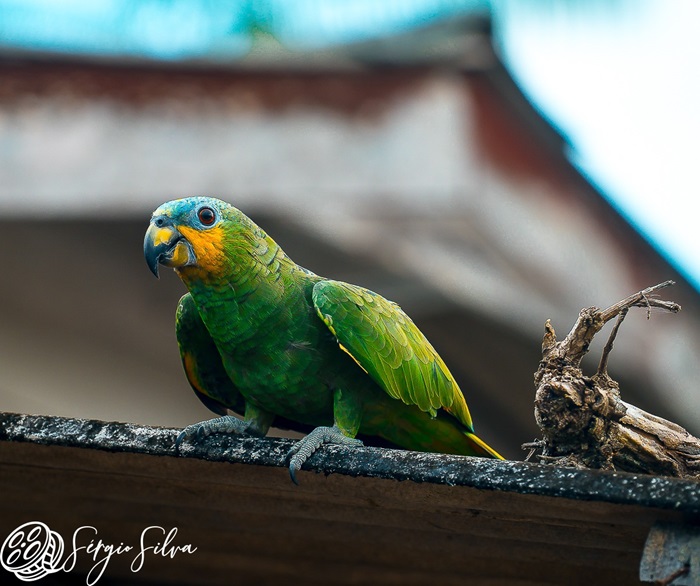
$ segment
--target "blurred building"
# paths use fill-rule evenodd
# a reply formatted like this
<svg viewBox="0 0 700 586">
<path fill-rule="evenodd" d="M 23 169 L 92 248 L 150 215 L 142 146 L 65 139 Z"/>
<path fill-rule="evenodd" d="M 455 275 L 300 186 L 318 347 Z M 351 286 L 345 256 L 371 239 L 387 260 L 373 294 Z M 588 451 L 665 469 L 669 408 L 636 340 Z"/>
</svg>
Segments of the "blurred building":
<svg viewBox="0 0 700 586">
<path fill-rule="evenodd" d="M 494 51 L 488 18 L 474 14 L 386 38 L 331 49 L 290 52 L 262 33 L 250 53 L 236 61 L 186 60 L 88 59 L 48 53 L 6 52 L 0 61 L 0 241 L 4 269 L 0 284 L 0 410 L 181 426 L 209 416 L 190 390 L 181 371 L 174 333 L 174 310 L 184 288 L 168 270 L 155 282 L 143 262 L 141 244 L 151 211 L 166 199 L 201 194 L 222 197 L 253 217 L 296 261 L 319 274 L 364 285 L 399 303 L 415 320 L 447 362 L 466 394 L 479 434 L 507 457 L 521 459 L 520 444 L 537 436 L 532 405 L 543 324 L 548 317 L 562 337 L 585 306 L 607 306 L 640 289 L 672 277 L 679 284 L 663 294 L 685 306 L 678 317 L 639 310 L 626 318 L 611 358 L 610 374 L 621 382 L 623 399 L 700 432 L 700 395 L 696 392 L 700 323 L 697 292 L 641 237 L 567 160 L 568 143 L 523 96 Z M 588 367 L 594 371 L 603 341 L 597 340 Z"/>
</svg>

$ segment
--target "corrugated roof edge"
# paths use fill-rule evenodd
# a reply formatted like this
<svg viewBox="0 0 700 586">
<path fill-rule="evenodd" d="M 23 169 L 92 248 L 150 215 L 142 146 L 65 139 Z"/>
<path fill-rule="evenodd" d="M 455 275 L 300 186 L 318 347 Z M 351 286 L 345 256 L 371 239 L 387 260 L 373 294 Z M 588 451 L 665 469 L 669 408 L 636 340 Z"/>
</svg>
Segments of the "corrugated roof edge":
<svg viewBox="0 0 700 586">
<path fill-rule="evenodd" d="M 681 511 L 692 515 L 700 514 L 700 483 L 671 478 L 591 470 L 581 470 L 514 461 L 500 461 L 478 458 L 367 447 L 354 448 L 327 446 L 311 457 L 303 469 L 328 474 L 340 474 L 455 486 L 466 486 L 488 491 L 500 491 L 590 501 L 599 501 Z M 175 457 L 174 441 L 180 429 L 151 427 L 134 424 L 47 416 L 0 413 L 0 441 L 28 442 L 38 444 Z M 286 454 L 295 441 L 289 439 L 224 436 L 208 437 L 196 445 L 184 444 L 179 457 L 253 465 L 286 467 Z"/>
</svg>

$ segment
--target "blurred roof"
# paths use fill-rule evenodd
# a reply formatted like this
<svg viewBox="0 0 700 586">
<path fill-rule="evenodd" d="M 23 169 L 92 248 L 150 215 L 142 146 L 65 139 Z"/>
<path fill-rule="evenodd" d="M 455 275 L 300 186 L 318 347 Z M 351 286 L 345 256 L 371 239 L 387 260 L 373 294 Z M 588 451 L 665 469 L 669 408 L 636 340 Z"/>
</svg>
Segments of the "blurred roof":
<svg viewBox="0 0 700 586">
<path fill-rule="evenodd" d="M 0 231 L 3 250 L 23 250 L 5 259 L 5 272 L 15 276 L 0 291 L 3 323 L 13 335 L 1 340 L 5 408 L 161 424 L 182 424 L 200 417 L 176 359 L 172 318 L 181 283 L 151 283 L 138 250 L 149 212 L 166 199 L 200 193 L 222 196 L 256 218 L 296 261 L 323 275 L 367 286 L 402 304 L 446 360 L 466 394 L 481 436 L 512 458 L 536 432 L 532 414 L 532 375 L 537 365 L 543 322 L 550 317 L 558 329 L 568 328 L 582 306 L 610 304 L 653 283 L 675 277 L 681 283 L 671 296 L 688 308 L 678 317 L 628 318 L 610 365 L 621 372 L 624 398 L 649 411 L 679 420 L 692 430 L 700 418 L 697 294 L 571 165 L 566 155 L 567 143 L 527 101 L 496 56 L 483 18 L 466 14 L 382 41 L 368 40 L 332 50 L 298 49 L 301 60 L 278 61 L 279 49 L 267 32 L 253 31 L 267 49 L 232 62 L 185 62 L 69 59 L 45 52 L 0 61 L 3 151 L 0 161 L 0 211 L 8 220 Z M 192 401 L 172 402 L 175 391 Z M 436 46 L 434 58 L 420 46 Z"/>
</svg>

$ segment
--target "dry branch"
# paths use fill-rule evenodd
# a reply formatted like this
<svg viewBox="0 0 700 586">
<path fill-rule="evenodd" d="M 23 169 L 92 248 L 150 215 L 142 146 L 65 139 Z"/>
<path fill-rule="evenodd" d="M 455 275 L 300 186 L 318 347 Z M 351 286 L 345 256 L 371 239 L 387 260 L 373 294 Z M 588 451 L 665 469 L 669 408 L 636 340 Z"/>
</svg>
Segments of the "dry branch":
<svg viewBox="0 0 700 586">
<path fill-rule="evenodd" d="M 646 307 L 649 315 L 653 307 L 676 313 L 680 310 L 679 304 L 658 299 L 653 293 L 674 283 L 668 281 L 639 292 L 605 309 L 591 308 L 583 309 L 573 328 L 562 341 L 557 341 L 555 332 L 550 322 L 546 322 L 542 350 L 543 358 L 535 375 L 536 392 L 535 417 L 543 435 L 542 440 L 523 447 L 541 448 L 540 460 L 566 466 L 617 470 L 700 479 L 700 440 L 676 424 L 648 413 L 621 400 L 619 385 L 607 374 L 607 365 L 616 335 L 630 307 Z M 616 317 L 617 320 L 606 345 L 596 374 L 591 377 L 584 376 L 580 364 L 594 337 L 606 323 Z"/>
</svg>

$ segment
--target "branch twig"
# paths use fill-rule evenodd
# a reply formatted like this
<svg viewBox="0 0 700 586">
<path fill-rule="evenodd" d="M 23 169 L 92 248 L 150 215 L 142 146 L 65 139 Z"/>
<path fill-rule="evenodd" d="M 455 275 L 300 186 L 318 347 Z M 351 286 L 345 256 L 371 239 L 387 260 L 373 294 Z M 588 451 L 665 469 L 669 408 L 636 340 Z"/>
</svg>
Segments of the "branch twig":
<svg viewBox="0 0 700 586">
<path fill-rule="evenodd" d="M 531 450 L 528 459 L 537 448 L 541 449 L 540 461 L 579 467 L 600 468 L 685 477 L 700 477 L 700 440 L 676 424 L 655 416 L 622 401 L 618 384 L 608 376 L 608 361 L 621 326 L 631 307 L 645 307 L 649 319 L 652 307 L 675 313 L 681 309 L 677 303 L 659 299 L 654 295 L 659 290 L 672 285 L 673 281 L 667 281 L 638 292 L 602 310 L 593 307 L 582 310 L 574 326 L 563 341 L 558 342 L 553 326 L 547 320 L 542 348 L 542 360 L 536 374 L 535 416 L 543 435 L 543 441 L 526 444 L 522 448 Z M 587 378 L 581 370 L 580 363 L 596 333 L 612 318 L 617 318 L 603 351 L 596 375 Z"/>
<path fill-rule="evenodd" d="M 651 295 L 659 290 L 676 284 L 671 280 L 666 281 L 647 288 L 628 297 L 600 312 L 600 316 L 604 323 L 606 323 L 619 314 L 624 308 L 637 307 L 658 307 L 671 312 L 676 313 L 680 311 L 681 306 L 675 302 L 660 300 Z"/>
<path fill-rule="evenodd" d="M 578 365 L 583 357 L 587 352 L 590 344 L 595 335 L 600 331 L 607 322 L 616 317 L 624 310 L 634 307 L 645 307 L 649 308 L 656 307 L 676 314 L 682 308 L 678 303 L 657 299 L 652 294 L 661 289 L 676 284 L 669 280 L 638 292 L 602 310 L 592 307 L 584 309 L 580 312 L 579 317 L 573 328 L 562 342 L 560 352 L 570 360 L 572 364 Z"/>
<path fill-rule="evenodd" d="M 607 368 L 609 356 L 613 348 L 614 341 L 617 335 L 619 329 L 629 310 L 629 307 L 625 308 L 618 314 L 617 319 L 602 353 L 600 362 L 596 373 L 600 376 L 607 376 Z"/>
</svg>

